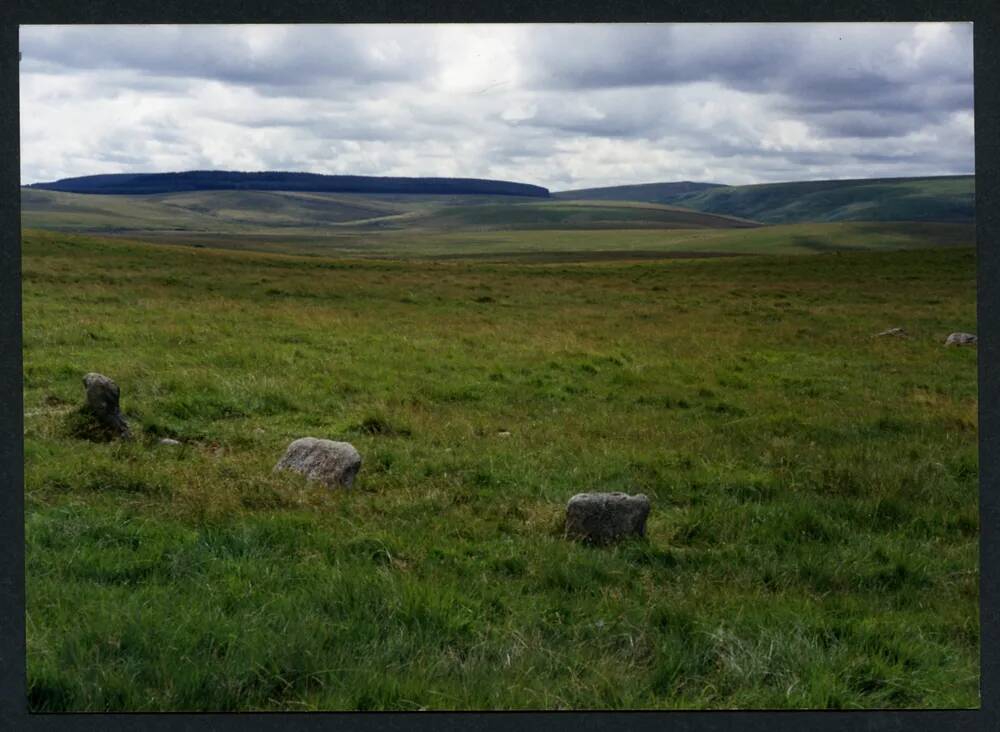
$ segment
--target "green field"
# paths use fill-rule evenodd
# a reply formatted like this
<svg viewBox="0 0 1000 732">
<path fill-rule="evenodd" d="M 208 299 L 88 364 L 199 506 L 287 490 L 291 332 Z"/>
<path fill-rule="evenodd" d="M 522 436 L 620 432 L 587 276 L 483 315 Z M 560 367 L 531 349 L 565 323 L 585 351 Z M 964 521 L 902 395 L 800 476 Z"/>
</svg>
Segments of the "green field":
<svg viewBox="0 0 1000 732">
<path fill-rule="evenodd" d="M 884 251 L 947 247 L 972 247 L 975 241 L 974 226 L 965 224 L 853 223 L 772 226 L 747 229 L 655 229 L 591 230 L 443 231 L 325 232 L 280 233 L 268 228 L 254 234 L 146 232 L 120 235 L 168 244 L 302 255 L 362 258 L 442 259 L 453 258 L 504 261 L 591 261 L 597 259 L 642 259 L 672 257 L 686 258 L 721 255 L 804 254 L 840 251 Z"/>
<path fill-rule="evenodd" d="M 975 262 L 971 226 L 860 223 L 724 229 L 330 232 L 317 224 L 281 235 L 273 219 L 219 229 L 224 207 L 176 214 L 187 230 L 171 233 L 160 202 L 146 208 L 108 198 L 85 225 L 75 201 L 70 212 L 26 210 L 26 225 L 122 229 L 136 240 L 27 230 L 23 249 L 28 690 L 32 710 L 607 709 L 978 707 L 977 351 L 942 347 L 949 331 L 975 331 Z M 561 521 L 567 498 L 586 489 L 644 492 L 653 504 L 646 538 L 603 549 L 564 540 Z M 272 468 L 290 440 L 306 435 L 351 441 L 365 461 L 353 491 L 329 491 Z M 114 377 L 137 438 L 132 443 L 94 443 L 75 435 L 84 372 Z M 332 219 L 405 205 L 387 197 L 312 213 Z M 440 216 L 441 207 L 424 201 L 391 215 Z M 893 325 L 907 328 L 909 339 L 872 337 Z M 163 435 L 181 440 L 179 449 L 155 444 Z"/>
</svg>

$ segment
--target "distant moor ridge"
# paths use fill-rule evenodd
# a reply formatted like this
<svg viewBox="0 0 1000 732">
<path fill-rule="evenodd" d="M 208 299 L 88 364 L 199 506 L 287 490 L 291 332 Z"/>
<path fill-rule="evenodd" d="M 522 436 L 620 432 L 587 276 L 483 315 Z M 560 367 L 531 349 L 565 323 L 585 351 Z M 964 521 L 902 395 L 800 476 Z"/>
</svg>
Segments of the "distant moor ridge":
<svg viewBox="0 0 1000 732">
<path fill-rule="evenodd" d="M 660 183 L 558 192 L 552 195 L 561 200 L 629 200 L 672 205 L 702 212 L 743 218 L 767 224 L 855 221 L 927 221 L 957 223 L 971 223 L 974 219 L 975 176 L 965 176 L 804 181 L 736 186 L 702 183 Z"/>
<path fill-rule="evenodd" d="M 542 186 L 495 180 L 456 178 L 421 178 L 330 175 L 296 172 L 189 171 L 169 173 L 95 175 L 63 179 L 53 182 L 32 184 L 32 188 L 74 193 L 129 195 L 144 195 L 191 191 L 238 190 L 386 194 L 480 195 L 497 195 L 548 198 L 550 192 Z"/>
<path fill-rule="evenodd" d="M 898 246 L 911 246 L 915 229 L 951 240 L 971 240 L 975 209 L 974 176 L 811 181 L 739 186 L 682 181 L 552 192 L 543 187 L 515 182 L 461 178 L 400 178 L 281 172 L 192 171 L 172 173 L 94 175 L 36 184 L 21 189 L 22 228 L 162 239 L 172 242 L 310 252 L 370 253 L 383 246 L 414 251 L 419 239 L 436 250 L 479 255 L 491 247 L 499 251 L 658 250 L 667 245 L 685 251 L 758 252 L 789 244 L 812 249 L 867 246 L 873 235 L 856 228 L 876 226 Z"/>
</svg>

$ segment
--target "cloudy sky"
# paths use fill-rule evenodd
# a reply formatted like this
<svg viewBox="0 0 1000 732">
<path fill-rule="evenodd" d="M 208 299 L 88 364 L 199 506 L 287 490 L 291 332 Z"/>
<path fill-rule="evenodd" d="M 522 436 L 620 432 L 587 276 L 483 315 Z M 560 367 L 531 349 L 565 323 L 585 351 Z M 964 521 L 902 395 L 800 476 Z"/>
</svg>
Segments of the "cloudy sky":
<svg viewBox="0 0 1000 732">
<path fill-rule="evenodd" d="M 21 167 L 23 184 L 85 174 L 203 169 L 284 170 L 371 175 L 484 177 L 520 181 L 560 189 L 677 180 L 738 184 L 792 180 L 973 173 L 974 166 L 972 24 L 884 24 L 768 24 L 200 26 L 25 26 L 21 28 Z"/>
</svg>

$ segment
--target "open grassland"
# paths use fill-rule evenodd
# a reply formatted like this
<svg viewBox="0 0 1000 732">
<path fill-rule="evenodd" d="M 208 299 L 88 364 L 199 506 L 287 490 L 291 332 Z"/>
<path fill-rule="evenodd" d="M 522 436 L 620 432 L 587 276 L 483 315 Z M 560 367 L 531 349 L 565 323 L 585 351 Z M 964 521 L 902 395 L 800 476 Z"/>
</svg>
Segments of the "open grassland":
<svg viewBox="0 0 1000 732">
<path fill-rule="evenodd" d="M 138 239 L 186 246 L 352 258 L 452 258 L 503 261 L 581 261 L 629 258 L 636 259 L 722 255 L 799 254 L 839 251 L 887 251 L 903 249 L 953 247 L 973 247 L 976 238 L 973 224 L 959 224 L 850 222 L 829 224 L 805 224 L 731 229 L 523 230 L 501 231 L 376 231 L 290 230 L 278 231 L 265 227 L 247 234 L 146 231 L 120 235 L 125 239 Z"/>
<path fill-rule="evenodd" d="M 854 222 L 838 224 L 802 224 L 741 229 L 481 231 L 471 232 L 380 232 L 285 235 L 269 232 L 238 236 L 213 234 L 199 235 L 142 235 L 145 239 L 166 243 L 229 249 L 358 258 L 451 258 L 502 261 L 586 261 L 611 258 L 699 257 L 716 255 L 803 254 L 838 251 L 885 251 L 920 248 L 973 247 L 975 231 L 971 224 L 872 223 Z"/>
<path fill-rule="evenodd" d="M 24 240 L 24 293 L 28 687 L 33 710 L 978 707 L 976 351 L 941 346 L 950 330 L 975 330 L 975 260 L 969 247 L 651 261 L 542 264 L 471 261 L 351 261 L 145 244 L 29 231 Z M 584 489 L 645 492 L 654 503 L 646 539 L 600 550 L 563 540 L 560 521 L 567 498 Z M 291 439 L 306 435 L 350 440 L 365 457 L 354 491 L 334 493 L 271 469 Z M 73 436 L 73 410 L 82 400 L 82 374 L 93 369 L 117 379 L 137 438 L 132 444 L 94 444 Z M 908 329 L 909 339 L 871 337 L 891 325 Z M 774 241 L 773 252 L 802 251 L 799 244 Z M 161 435 L 180 439 L 179 449 L 155 445 Z M 580 247 L 551 233 L 554 249 Z M 864 230 L 854 228 L 848 239 L 864 247 Z"/>
</svg>

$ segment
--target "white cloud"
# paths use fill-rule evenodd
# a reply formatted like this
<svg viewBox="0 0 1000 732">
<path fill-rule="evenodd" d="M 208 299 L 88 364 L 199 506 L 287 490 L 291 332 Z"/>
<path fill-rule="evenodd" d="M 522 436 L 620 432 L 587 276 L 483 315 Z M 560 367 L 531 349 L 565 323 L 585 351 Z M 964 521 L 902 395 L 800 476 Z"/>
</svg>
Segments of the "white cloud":
<svg viewBox="0 0 1000 732">
<path fill-rule="evenodd" d="M 685 179 L 737 183 L 811 178 L 963 173 L 973 171 L 971 26 L 967 24 L 894 24 L 733 25 L 255 26 L 23 27 L 21 76 L 22 181 L 30 182 L 97 173 L 217 168 L 395 175 L 446 175 L 508 179 L 560 188 Z"/>
</svg>

